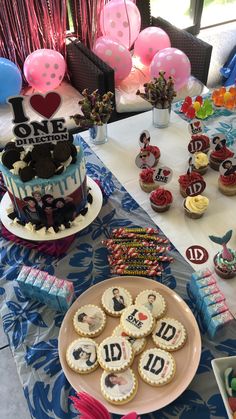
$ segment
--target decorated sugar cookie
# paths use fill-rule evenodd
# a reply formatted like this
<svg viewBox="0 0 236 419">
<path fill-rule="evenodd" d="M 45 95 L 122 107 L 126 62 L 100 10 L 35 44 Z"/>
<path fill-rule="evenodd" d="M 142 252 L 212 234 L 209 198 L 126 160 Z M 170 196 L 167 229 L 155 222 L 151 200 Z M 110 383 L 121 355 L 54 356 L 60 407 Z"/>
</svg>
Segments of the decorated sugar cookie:
<svg viewBox="0 0 236 419">
<path fill-rule="evenodd" d="M 121 287 L 113 287 L 109 288 L 103 293 L 102 298 L 102 305 L 106 313 L 110 315 L 115 317 L 119 317 L 124 309 L 130 305 L 132 304 L 132 297 L 130 293 L 125 289 Z"/>
<path fill-rule="evenodd" d="M 144 337 L 151 333 L 154 323 L 153 317 L 150 312 L 146 307 L 139 305 L 131 305 L 122 313 L 121 320 L 121 326 L 125 333 L 132 337 L 139 338 Z"/>
<path fill-rule="evenodd" d="M 107 371 L 114 372 L 123 371 L 129 367 L 133 361 L 134 353 L 131 345 L 125 338 L 117 336 L 110 336 L 101 342 L 98 348 L 98 360 L 101 367 Z"/>
<path fill-rule="evenodd" d="M 171 351 L 175 351 L 181 348 L 185 344 L 187 337 L 186 329 L 180 322 L 171 318 L 165 317 L 157 321 L 155 328 L 152 335 L 154 343 L 160 348 L 166 350 Z"/>
<path fill-rule="evenodd" d="M 130 401 L 135 395 L 137 391 L 138 386 L 138 382 L 132 370 L 130 368 L 122 372 L 118 373 L 104 371 L 101 377 L 101 391 L 106 400 L 114 404 L 124 404 Z"/>
<path fill-rule="evenodd" d="M 98 366 L 97 354 L 97 350 L 98 346 L 96 342 L 91 339 L 87 338 L 81 338 L 77 339 L 70 344 L 66 352 L 66 359 L 67 363 L 71 369 L 78 373 L 83 374 L 89 373 L 95 370 Z"/>
<path fill-rule="evenodd" d="M 134 353 L 134 355 L 136 355 L 143 351 L 143 350 L 146 345 L 146 338 L 136 338 L 128 336 L 122 329 L 122 328 L 119 324 L 114 330 L 112 335 L 115 336 L 120 336 L 126 339 L 132 346 Z"/>
<path fill-rule="evenodd" d="M 75 331 L 81 336 L 94 337 L 99 335 L 103 330 L 105 326 L 106 322 L 106 318 L 105 314 L 98 306 L 92 305 L 86 305 L 79 308 L 75 314 L 73 319 L 73 323 Z"/>
<path fill-rule="evenodd" d="M 175 373 L 176 367 L 175 361 L 173 356 L 169 353 L 165 351 L 158 348 L 152 348 L 143 352 L 140 358 L 138 369 L 140 375 L 143 380 L 147 383 L 153 386 L 161 386 L 166 384 L 170 382 L 173 378 Z"/>
<path fill-rule="evenodd" d="M 137 305 L 144 305 L 151 313 L 155 318 L 159 318 L 161 317 L 165 314 L 167 307 L 166 303 L 163 297 L 157 292 L 153 290 L 145 290 L 141 292 L 140 292 L 136 298 L 135 303 Z"/>
</svg>

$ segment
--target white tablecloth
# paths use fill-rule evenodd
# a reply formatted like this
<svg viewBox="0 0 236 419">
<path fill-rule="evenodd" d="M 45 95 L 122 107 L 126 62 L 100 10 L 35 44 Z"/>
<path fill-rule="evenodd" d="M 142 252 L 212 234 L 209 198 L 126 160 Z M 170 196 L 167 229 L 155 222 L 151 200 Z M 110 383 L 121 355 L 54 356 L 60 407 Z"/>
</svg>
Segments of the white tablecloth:
<svg viewBox="0 0 236 419">
<path fill-rule="evenodd" d="M 209 235 L 221 236 L 227 231 L 235 228 L 235 197 L 228 197 L 221 194 L 217 187 L 219 173 L 209 168 L 204 178 L 207 186 L 203 194 L 208 197 L 210 201 L 209 208 L 202 218 L 196 220 L 185 217 L 183 206 L 183 199 L 180 194 L 178 181 L 179 175 L 187 173 L 189 153 L 187 147 L 190 137 L 188 130 L 188 124 L 172 111 L 170 126 L 164 129 L 153 128 L 151 112 L 146 112 L 108 125 L 108 133 L 109 139 L 107 143 L 102 145 L 91 145 L 88 132 L 81 133 L 83 137 L 104 163 L 118 179 L 132 196 L 148 213 L 153 220 L 162 230 L 182 255 L 186 258 L 185 252 L 188 247 L 194 245 L 199 245 L 208 250 L 209 258 L 206 263 L 199 265 L 189 262 L 195 270 L 207 267 L 213 268 L 213 257 L 220 250 L 219 246 L 210 241 Z M 135 164 L 135 158 L 139 152 L 139 134 L 146 129 L 151 133 L 151 144 L 159 147 L 161 151 L 161 156 L 158 166 L 167 166 L 172 168 L 174 172 L 171 182 L 165 186 L 173 195 L 173 203 L 169 211 L 164 213 L 157 213 L 152 210 L 149 201 L 149 195 L 142 191 L 139 185 L 139 174 L 140 170 Z M 232 279 L 228 282 L 218 278 L 218 284 L 227 297 L 227 302 L 234 316 L 236 317 L 236 307 L 235 298 L 232 294 L 232 288 L 236 289 L 236 279 Z M 217 121 L 212 119 L 209 123 L 205 122 L 210 130 L 206 133 L 210 135 L 215 132 Z M 235 229 L 229 247 L 236 249 L 236 232 Z"/>
</svg>

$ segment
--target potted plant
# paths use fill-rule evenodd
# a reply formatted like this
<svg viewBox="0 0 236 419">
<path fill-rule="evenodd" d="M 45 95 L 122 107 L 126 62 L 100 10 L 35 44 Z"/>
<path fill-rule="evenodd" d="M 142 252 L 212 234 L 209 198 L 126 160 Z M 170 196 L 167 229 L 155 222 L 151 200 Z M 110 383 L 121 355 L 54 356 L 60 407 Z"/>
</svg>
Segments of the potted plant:
<svg viewBox="0 0 236 419">
<path fill-rule="evenodd" d="M 169 122 L 171 106 L 173 100 L 176 95 L 176 91 L 174 89 L 174 81 L 171 76 L 166 79 L 164 70 L 159 72 L 159 77 L 155 78 L 151 81 L 144 84 L 144 92 L 137 91 L 136 94 L 143 98 L 151 104 L 153 108 L 153 122 L 154 126 L 161 128 L 168 126 Z"/>
<path fill-rule="evenodd" d="M 88 89 L 84 89 L 82 95 L 85 97 L 77 103 L 81 106 L 82 114 L 76 114 L 70 117 L 74 119 L 76 125 L 81 127 L 88 128 L 90 133 L 90 137 L 93 143 L 97 144 L 101 144 L 107 141 L 107 123 L 111 116 L 113 109 L 114 109 L 112 101 L 114 94 L 110 91 L 102 95 L 99 94 L 98 89 L 89 94 Z"/>
</svg>

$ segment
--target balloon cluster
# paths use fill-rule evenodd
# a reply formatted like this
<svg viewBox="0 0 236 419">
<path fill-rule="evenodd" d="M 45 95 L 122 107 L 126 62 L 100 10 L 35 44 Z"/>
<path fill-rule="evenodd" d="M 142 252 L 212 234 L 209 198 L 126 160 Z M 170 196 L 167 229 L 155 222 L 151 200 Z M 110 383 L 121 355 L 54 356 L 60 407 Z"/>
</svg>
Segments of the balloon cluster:
<svg viewBox="0 0 236 419">
<path fill-rule="evenodd" d="M 57 51 L 49 49 L 38 49 L 29 55 L 24 62 L 24 75 L 30 86 L 31 86 L 38 91 L 45 92 L 53 90 L 59 86 L 64 77 L 66 66 L 64 57 Z M 5 104 L 10 96 L 15 96 L 20 93 L 22 86 L 22 78 L 21 73 L 17 66 L 11 61 L 0 56 L 0 104 Z"/>
<path fill-rule="evenodd" d="M 132 68 L 132 58 L 130 50 L 134 44 L 133 53 L 134 57 L 138 57 L 141 63 L 145 66 L 150 66 L 150 73 L 152 77 L 158 77 L 160 71 L 165 71 L 166 77 L 172 76 L 177 91 L 185 85 L 191 73 L 191 66 L 188 57 L 180 50 L 176 48 L 172 48 L 169 37 L 161 28 L 155 27 L 148 27 L 140 32 L 141 24 L 141 18 L 139 10 L 132 0 L 113 0 L 103 6 L 100 17 L 100 25 L 103 36 L 99 37 L 96 41 L 93 48 L 94 53 L 111 67 L 114 69 L 116 86 L 128 76 Z"/>
</svg>

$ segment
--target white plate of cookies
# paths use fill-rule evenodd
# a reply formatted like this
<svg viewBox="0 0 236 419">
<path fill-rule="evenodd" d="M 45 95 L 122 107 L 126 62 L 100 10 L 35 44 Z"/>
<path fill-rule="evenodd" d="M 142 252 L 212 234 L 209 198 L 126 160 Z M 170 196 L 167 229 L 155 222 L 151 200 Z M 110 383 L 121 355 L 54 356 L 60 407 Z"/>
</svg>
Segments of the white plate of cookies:
<svg viewBox="0 0 236 419">
<path fill-rule="evenodd" d="M 104 281 L 88 289 L 75 301 L 66 314 L 60 329 L 59 338 L 59 355 L 62 368 L 68 381 L 77 392 L 85 391 L 104 404 L 110 412 L 122 415 L 131 411 L 135 411 L 139 414 L 146 414 L 160 409 L 169 404 L 182 394 L 194 377 L 200 360 L 201 350 L 201 338 L 198 326 L 194 316 L 189 308 L 179 295 L 167 287 L 153 280 L 144 277 L 118 276 Z"/>
</svg>

